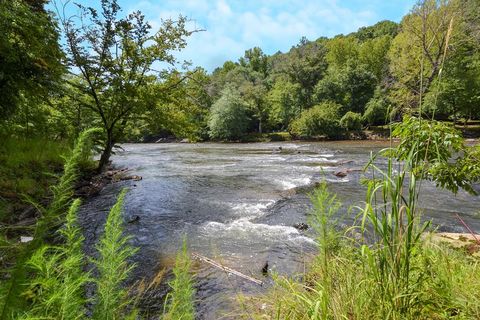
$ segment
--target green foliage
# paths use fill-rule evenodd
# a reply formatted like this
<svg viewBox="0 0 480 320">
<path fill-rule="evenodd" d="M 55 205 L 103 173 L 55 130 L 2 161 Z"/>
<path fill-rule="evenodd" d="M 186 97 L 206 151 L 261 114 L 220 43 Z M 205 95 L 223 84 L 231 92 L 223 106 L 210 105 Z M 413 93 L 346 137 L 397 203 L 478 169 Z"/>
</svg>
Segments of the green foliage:
<svg viewBox="0 0 480 320">
<path fill-rule="evenodd" d="M 177 255 L 175 265 L 173 269 L 174 279 L 168 283 L 172 291 L 168 294 L 165 302 L 166 306 L 163 317 L 160 319 L 169 320 L 191 320 L 195 319 L 194 298 L 195 294 L 195 290 L 193 286 L 193 280 L 191 274 L 191 261 L 188 253 L 186 240 L 184 240 L 181 249 Z"/>
<path fill-rule="evenodd" d="M 93 134 L 98 133 L 99 129 L 90 129 L 81 134 L 70 156 L 65 159 L 64 171 L 57 184 L 52 188 L 53 196 L 52 200 L 47 208 L 43 208 L 39 205 L 35 205 L 41 210 L 42 215 L 37 222 L 32 235 L 34 239 L 18 249 L 19 251 L 15 265 L 11 271 L 11 279 L 5 283 L 5 294 L 1 298 L 0 312 L 2 319 L 10 319 L 25 303 L 24 297 L 21 296 L 24 283 L 27 282 L 27 274 L 26 265 L 33 253 L 44 244 L 45 238 L 50 229 L 60 226 L 64 219 L 64 215 L 67 211 L 72 199 L 74 183 L 78 175 L 79 164 L 84 159 L 86 154 L 91 154 L 91 150 L 88 147 Z"/>
<path fill-rule="evenodd" d="M 383 125 L 390 122 L 390 104 L 386 96 L 382 92 L 377 89 L 375 93 L 373 98 L 369 100 L 365 107 L 365 111 L 363 115 L 363 119 L 366 124 L 371 125 Z"/>
<path fill-rule="evenodd" d="M 288 82 L 299 86 L 297 105 L 300 107 L 300 111 L 310 107 L 314 104 L 313 96 L 315 85 L 324 77 L 328 65 L 326 59 L 327 49 L 325 43 L 322 39 L 310 42 L 305 39 L 293 48 L 286 54 L 273 56 L 271 59 L 272 69 L 271 73 L 273 78 L 287 78 Z"/>
<path fill-rule="evenodd" d="M 369 166 L 381 177 L 369 180 L 365 206 L 362 213 L 362 234 L 368 234 L 370 230 L 377 243 L 372 247 L 366 244 L 362 244 L 361 251 L 367 271 L 377 284 L 377 289 L 382 297 L 379 313 L 386 318 L 411 318 L 416 316 L 417 311 L 414 306 L 422 303 L 417 288 L 425 285 L 426 279 L 414 271 L 412 262 L 418 253 L 416 249 L 420 243 L 422 234 L 430 223 L 419 225 L 419 213 L 417 209 L 418 193 L 417 178 L 415 174 L 416 164 L 415 158 L 416 152 L 415 145 L 404 158 L 404 162 L 398 173 L 394 172 L 393 158 L 388 158 L 388 167 L 384 172 L 374 164 L 375 157 L 371 159 Z"/>
<path fill-rule="evenodd" d="M 273 128 L 278 128 L 283 129 L 287 128 L 291 121 L 299 116 L 302 109 L 301 105 L 299 103 L 301 87 L 297 84 L 294 84 L 285 80 L 278 79 L 272 88 L 269 92 L 267 97 L 270 107 L 268 110 L 268 121 Z"/>
<path fill-rule="evenodd" d="M 426 279 L 415 287 L 418 303 L 411 305 L 410 314 L 399 314 L 397 308 L 390 303 L 378 288 L 378 284 L 364 264 L 366 262 L 349 242 L 342 243 L 342 248 L 328 260 L 329 268 L 327 274 L 320 260 L 315 260 L 310 266 L 303 283 L 293 279 L 277 278 L 273 288 L 264 296 L 255 300 L 242 317 L 244 319 L 355 319 L 391 320 L 438 319 L 477 319 L 480 315 L 480 308 L 476 302 L 479 298 L 480 283 L 476 276 L 480 270 L 479 260 L 469 256 L 462 251 L 427 239 L 416 248 L 418 254 L 412 262 L 413 271 Z M 324 278 L 332 279 L 333 285 L 325 286 Z M 388 310 L 386 316 L 382 311 Z M 265 306 L 259 309 L 259 305 Z"/>
<path fill-rule="evenodd" d="M 365 65 L 367 70 L 372 73 L 376 77 L 377 81 L 384 79 L 387 75 L 389 59 L 388 61 L 388 52 L 390 48 L 392 40 L 392 37 L 388 36 L 383 36 L 381 37 L 375 38 L 368 40 L 361 44 L 359 51 L 359 60 L 361 64 Z"/>
<path fill-rule="evenodd" d="M 320 253 L 301 283 L 294 280 L 279 278 L 271 293 L 259 301 L 265 307 L 249 310 L 248 317 L 252 318 L 301 319 L 471 319 L 480 317 L 480 308 L 473 301 L 477 300 L 480 283 L 475 275 L 480 267 L 478 258 L 470 257 L 467 252 L 435 242 L 424 236 L 429 222 L 421 224 L 418 203 L 420 189 L 418 185 L 418 172 L 423 169 L 425 161 L 438 161 L 443 158 L 449 159 L 449 154 L 461 143 L 452 129 L 441 124 L 408 118 L 401 127 L 414 126 L 419 132 L 410 130 L 410 135 L 399 129 L 403 135 L 399 147 L 379 153 L 390 155 L 385 171 L 376 165 L 376 155 L 366 167 L 372 170 L 372 179 L 367 181 L 366 202 L 360 212 L 361 224 L 347 229 L 343 237 L 334 231 L 336 212 L 339 208 L 339 204 L 323 184 L 312 199 L 315 213 L 314 225 L 318 235 Z M 424 136 L 429 138 L 436 152 L 431 152 L 426 148 Z M 445 140 L 445 144 L 434 143 L 439 137 Z M 401 163 L 396 162 L 392 155 L 401 156 Z M 478 149 L 470 155 L 478 156 Z M 419 156 L 423 156 L 425 160 L 419 161 Z"/>
<path fill-rule="evenodd" d="M 341 234 L 335 229 L 338 223 L 339 218 L 337 214 L 342 204 L 336 199 L 336 195 L 330 193 L 327 188 L 327 184 L 324 180 L 320 185 L 313 193 L 310 198 L 313 206 L 313 208 L 310 213 L 309 222 L 316 233 L 320 252 L 318 258 L 323 264 L 324 272 L 328 274 L 328 259 L 332 256 L 339 250 L 341 239 Z"/>
<path fill-rule="evenodd" d="M 210 117 L 208 123 L 210 129 L 209 134 L 211 138 L 223 140 L 233 140 L 242 137 L 247 131 L 249 120 L 246 111 L 248 107 L 237 91 L 232 88 L 228 87 L 222 92 L 221 98 L 213 104 L 210 114 Z"/>
<path fill-rule="evenodd" d="M 76 215 L 80 204 L 80 200 L 75 200 L 72 204 L 66 217 L 66 222 L 65 226 L 60 232 L 65 242 L 63 246 L 43 246 L 36 251 L 28 261 L 28 266 L 35 276 L 29 282 L 29 289 L 23 294 L 31 298 L 31 307 L 22 318 L 25 319 L 48 319 L 53 317 L 64 320 L 71 319 L 83 319 L 85 312 L 85 302 L 84 287 L 89 280 L 90 282 L 89 274 L 83 271 L 84 263 L 84 256 L 82 250 L 83 237 L 81 231 L 77 225 Z"/>
<path fill-rule="evenodd" d="M 334 38 L 327 43 L 328 52 L 326 58 L 330 66 L 341 69 L 341 68 L 345 67 L 358 59 L 358 40 L 352 37 L 347 37 L 339 36 Z"/>
<path fill-rule="evenodd" d="M 360 41 L 364 41 L 372 39 L 386 36 L 395 37 L 399 30 L 399 25 L 393 21 L 385 20 L 379 22 L 372 26 L 365 27 L 361 27 L 358 31 L 352 34 L 354 36 L 360 40 Z"/>
<path fill-rule="evenodd" d="M 319 81 L 315 88 L 315 96 L 317 101 L 333 101 L 343 106 L 343 112 L 351 111 L 361 113 L 363 113 L 366 104 L 373 96 L 375 88 L 377 82 L 375 76 L 363 66 L 349 65 L 342 69 L 331 68 L 326 77 Z"/>
<path fill-rule="evenodd" d="M 13 192 L 17 194 L 26 194 L 35 198 L 43 196 L 47 193 L 49 184 L 51 177 L 47 172 L 52 173 L 60 169 L 63 163 L 62 154 L 68 153 L 69 149 L 67 145 L 63 142 L 58 142 L 40 138 L 12 138 L 1 136 L 2 143 L 0 146 L 0 192 L 3 193 Z"/>
<path fill-rule="evenodd" d="M 349 131 L 358 131 L 362 129 L 362 118 L 361 114 L 348 111 L 340 120 L 340 125 L 345 129 Z"/>
<path fill-rule="evenodd" d="M 98 277 L 94 281 L 96 285 L 96 292 L 94 306 L 93 319 L 106 320 L 122 319 L 125 315 L 127 308 L 134 301 L 128 297 L 128 292 L 123 286 L 134 266 L 128 263 L 128 259 L 137 251 L 127 243 L 129 239 L 123 235 L 123 229 L 122 208 L 126 192 L 125 188 L 119 195 L 116 203 L 111 209 L 104 227 L 104 233 L 97 247 L 99 254 L 99 258 L 93 261 L 98 271 Z"/>
<path fill-rule="evenodd" d="M 396 80 L 393 84 L 391 94 L 392 98 L 404 112 L 421 107 L 425 93 L 428 92 L 434 80 L 441 75 L 441 71 L 450 57 L 450 50 L 463 42 L 462 37 L 469 37 L 468 33 L 461 32 L 461 23 L 458 18 L 462 16 L 464 1 L 445 1 L 425 0 L 415 5 L 410 14 L 406 15 L 401 22 L 401 31 L 394 39 L 389 53 L 390 65 L 390 72 Z"/>
<path fill-rule="evenodd" d="M 27 288 L 22 295 L 28 299 L 29 304 L 26 311 L 21 315 L 20 319 L 57 319 L 68 320 L 89 318 L 86 312 L 86 302 L 93 302 L 94 306 L 93 319 L 126 319 L 128 311 L 127 307 L 132 308 L 132 300 L 123 286 L 133 266 L 126 261 L 136 251 L 127 244 L 128 237 L 123 236 L 123 232 L 121 212 L 126 190 L 122 190 L 116 203 L 112 208 L 106 222 L 104 233 L 97 247 L 99 252 L 99 258 L 93 260 L 98 272 L 97 278 L 93 278 L 89 272 L 85 272 L 87 258 L 84 253 L 82 246 L 84 238 L 80 229 L 77 225 L 76 215 L 81 201 L 76 199 L 72 204 L 66 217 L 65 226 L 59 231 L 64 243 L 55 246 L 51 245 L 44 245 L 37 249 L 28 261 L 28 267 L 33 276 L 28 282 Z M 96 290 L 94 296 L 87 301 L 85 287 L 90 283 L 96 284 Z"/>
<path fill-rule="evenodd" d="M 306 137 L 325 136 L 329 138 L 337 138 L 343 131 L 340 125 L 340 112 L 341 106 L 333 102 L 325 102 L 302 112 L 299 118 L 293 121 L 290 128 L 290 132 L 294 135 L 302 137 Z"/>
<path fill-rule="evenodd" d="M 246 51 L 244 57 L 240 58 L 239 63 L 242 67 L 248 68 L 255 72 L 259 73 L 265 77 L 267 76 L 268 66 L 267 56 L 263 52 L 258 46 L 253 48 Z"/>
<path fill-rule="evenodd" d="M 418 118 L 406 116 L 403 122 L 394 126 L 393 136 L 401 139 L 401 143 L 395 151 L 395 156 L 400 160 L 404 160 L 408 158 L 411 150 L 415 150 L 413 172 L 419 178 L 426 178 L 434 181 L 439 185 L 456 193 L 460 187 L 471 193 L 475 193 L 472 187 L 472 183 L 480 180 L 480 168 L 478 160 L 478 149 L 475 147 L 469 147 L 465 146 L 461 133 L 452 126 L 439 121 L 429 121 Z M 455 154 L 460 154 L 457 158 L 455 162 L 450 161 Z"/>
<path fill-rule="evenodd" d="M 152 37 L 151 26 L 145 19 L 144 15 L 138 11 L 130 14 L 123 18 L 119 18 L 120 8 L 116 0 L 106 0 L 101 2 L 101 11 L 100 15 L 94 8 L 89 8 L 79 5 L 82 14 L 71 17 L 60 17 L 66 37 L 68 62 L 80 71 L 78 75 L 79 80 L 75 84 L 83 95 L 78 99 L 84 109 L 91 110 L 104 131 L 104 138 L 103 149 L 99 164 L 99 170 L 103 169 L 108 162 L 114 146 L 124 135 L 124 127 L 134 120 L 134 115 L 141 114 L 149 107 L 148 99 L 144 97 L 148 92 L 149 87 L 155 80 L 155 73 L 162 75 L 152 68 L 152 64 L 160 62 L 174 66 L 177 60 L 173 52 L 183 49 L 186 45 L 185 38 L 193 33 L 187 29 L 188 20 L 181 15 L 176 21 L 170 19 L 164 20 L 159 30 Z"/>
<path fill-rule="evenodd" d="M 184 73 L 176 71 L 171 72 L 165 75 L 162 83 L 149 84 L 142 97 L 149 106 L 142 114 L 138 115 L 135 123 L 129 123 L 125 130 L 125 135 L 129 141 L 140 141 L 146 136 L 159 133 L 166 132 L 174 135 L 178 138 L 187 138 L 191 141 L 195 141 L 206 137 L 206 121 L 211 103 L 211 99 L 207 92 L 207 87 L 211 81 L 203 68 L 196 68 L 195 70 Z"/>
<path fill-rule="evenodd" d="M 35 7 L 31 1 L 12 0 L 10 1 L 0 1 L 0 48 L 0 93 L 0 120 L 7 118 L 13 114 L 21 100 L 25 98 L 31 103 L 37 98 L 45 96 L 52 89 L 64 71 L 61 60 L 63 55 L 58 41 L 59 37 L 55 22 L 48 12 L 43 8 L 43 3 L 39 1 Z"/>
</svg>

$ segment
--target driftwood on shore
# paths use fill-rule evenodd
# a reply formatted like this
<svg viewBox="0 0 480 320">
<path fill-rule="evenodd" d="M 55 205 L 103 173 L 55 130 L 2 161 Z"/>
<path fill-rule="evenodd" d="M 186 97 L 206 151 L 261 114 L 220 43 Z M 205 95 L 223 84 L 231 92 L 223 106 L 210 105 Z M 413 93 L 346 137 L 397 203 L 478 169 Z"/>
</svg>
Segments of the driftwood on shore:
<svg viewBox="0 0 480 320">
<path fill-rule="evenodd" d="M 231 268 L 225 266 L 209 258 L 196 253 L 192 253 L 192 257 L 195 259 L 199 260 L 219 269 L 224 271 L 228 274 L 233 274 L 246 280 L 250 281 L 259 285 L 263 285 L 263 281 L 256 279 Z"/>
</svg>

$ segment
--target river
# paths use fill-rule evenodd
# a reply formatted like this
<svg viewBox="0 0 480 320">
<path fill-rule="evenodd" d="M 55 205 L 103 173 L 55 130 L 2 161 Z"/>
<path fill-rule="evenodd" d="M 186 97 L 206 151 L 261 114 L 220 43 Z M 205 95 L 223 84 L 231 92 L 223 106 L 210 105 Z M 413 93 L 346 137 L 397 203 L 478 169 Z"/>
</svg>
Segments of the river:
<svg viewBox="0 0 480 320">
<path fill-rule="evenodd" d="M 129 187 L 125 205 L 125 220 L 139 220 L 125 225 L 132 243 L 140 249 L 134 259 L 137 264 L 133 279 L 151 279 L 161 268 L 171 266 L 175 254 L 181 245 L 182 239 L 186 234 L 190 251 L 201 254 L 252 277 L 265 281 L 267 285 L 261 286 L 202 263 L 196 263 L 197 314 L 199 319 L 235 318 L 231 308 L 232 298 L 241 293 L 251 295 L 264 291 L 270 281 L 262 275 L 262 268 L 268 260 L 269 270 L 288 275 L 300 274 L 304 269 L 306 261 L 315 253 L 315 243 L 309 231 L 299 231 L 292 225 L 306 221 L 310 204 L 307 190 L 317 182 L 327 181 L 329 188 L 344 203 L 342 224 L 346 226 L 353 223 L 356 210 L 347 211 L 351 205 L 361 205 L 366 192 L 360 183 L 363 168 L 371 154 L 388 145 L 384 142 L 362 141 L 293 143 L 287 142 L 239 144 L 127 144 L 111 159 L 116 167 L 129 168 L 132 174 L 143 176 L 142 181 L 125 181 L 109 185 L 97 196 L 87 201 L 81 210 L 81 220 L 86 230 L 86 245 L 94 243 L 100 235 L 103 221 L 120 188 Z M 431 219 L 434 225 L 445 231 L 466 232 L 454 216 L 458 212 L 474 230 L 480 231 L 480 220 L 478 216 L 480 199 L 461 191 L 455 196 L 449 192 L 437 189 L 431 182 L 422 182 L 421 205 L 425 219 Z M 161 296 L 165 291 L 165 284 L 157 292 L 153 291 L 142 303 L 143 310 L 153 313 L 161 307 Z M 349 169 L 346 177 L 337 177 L 333 173 Z"/>
</svg>

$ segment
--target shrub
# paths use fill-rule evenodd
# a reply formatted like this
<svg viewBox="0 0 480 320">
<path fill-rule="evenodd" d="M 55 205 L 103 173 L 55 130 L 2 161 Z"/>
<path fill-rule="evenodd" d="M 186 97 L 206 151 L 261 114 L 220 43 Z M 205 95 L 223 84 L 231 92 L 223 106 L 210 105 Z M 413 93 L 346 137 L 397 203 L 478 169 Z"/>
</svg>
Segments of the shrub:
<svg viewBox="0 0 480 320">
<path fill-rule="evenodd" d="M 230 87 L 223 90 L 222 95 L 213 105 L 208 123 L 210 137 L 214 139 L 227 140 L 233 140 L 238 139 L 244 135 L 248 129 L 249 121 L 247 114 L 247 108 L 246 104 L 242 99 L 237 91 Z"/>
<path fill-rule="evenodd" d="M 363 120 L 365 124 L 372 125 L 383 125 L 389 122 L 389 103 L 385 97 L 383 97 L 377 92 L 374 97 L 371 99 L 369 101 L 366 105 L 365 111 L 363 115 Z"/>
<path fill-rule="evenodd" d="M 322 103 L 302 112 L 299 118 L 293 121 L 291 125 L 290 130 L 293 135 L 304 137 L 326 136 L 328 138 L 335 138 L 341 135 L 342 131 L 342 127 L 340 125 L 340 118 L 339 113 L 341 106 L 333 102 L 324 102 Z"/>
<path fill-rule="evenodd" d="M 345 129 L 349 131 L 358 131 L 362 129 L 362 116 L 358 113 L 354 113 L 356 112 L 349 111 L 342 117 L 340 121 L 340 125 Z"/>
</svg>

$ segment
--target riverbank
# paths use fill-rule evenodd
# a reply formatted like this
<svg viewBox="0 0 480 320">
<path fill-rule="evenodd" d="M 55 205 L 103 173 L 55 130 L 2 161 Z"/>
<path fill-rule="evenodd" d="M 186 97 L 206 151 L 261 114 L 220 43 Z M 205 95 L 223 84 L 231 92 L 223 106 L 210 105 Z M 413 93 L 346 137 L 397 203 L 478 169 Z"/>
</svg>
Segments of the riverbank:
<svg viewBox="0 0 480 320">
<path fill-rule="evenodd" d="M 391 128 L 387 125 L 382 126 L 371 126 L 363 130 L 347 132 L 335 138 L 327 138 L 323 136 L 313 137 L 300 137 L 291 135 L 288 131 L 273 132 L 267 133 L 248 133 L 241 138 L 235 141 L 227 141 L 230 142 L 249 143 L 258 142 L 277 142 L 300 141 L 308 142 L 317 141 L 329 141 L 362 140 L 385 141 L 391 139 Z M 175 136 L 167 135 L 153 135 L 135 139 L 128 140 L 129 143 L 184 143 L 197 142 L 199 141 L 192 141 L 186 138 L 176 138 Z M 462 132 L 464 138 L 473 141 L 477 141 L 480 137 L 480 125 L 476 122 L 468 124 L 456 124 L 455 128 Z M 200 142 L 216 142 L 208 139 Z"/>
<path fill-rule="evenodd" d="M 21 138 L 3 137 L 0 149 L 0 213 L 1 235 L 5 241 L 19 242 L 22 237 L 29 237 L 33 226 L 37 223 L 37 219 L 41 216 L 40 209 L 36 206 L 47 207 L 51 201 L 53 194 L 52 186 L 55 186 L 63 172 L 64 159 L 71 153 L 71 148 L 68 142 L 47 140 L 40 138 L 31 138 L 27 139 Z M 100 174 L 96 173 L 96 163 L 90 159 L 86 159 L 79 164 L 80 171 L 74 189 L 74 198 L 87 199 L 97 195 L 107 184 L 121 180 L 136 179 L 141 179 L 141 177 L 128 175 L 128 169 L 116 170 L 112 168 Z"/>
</svg>

